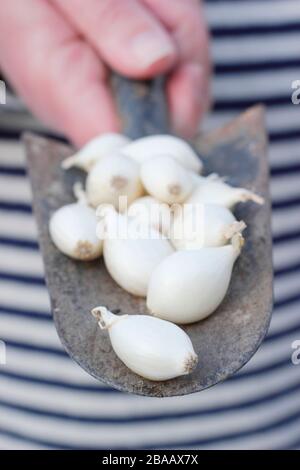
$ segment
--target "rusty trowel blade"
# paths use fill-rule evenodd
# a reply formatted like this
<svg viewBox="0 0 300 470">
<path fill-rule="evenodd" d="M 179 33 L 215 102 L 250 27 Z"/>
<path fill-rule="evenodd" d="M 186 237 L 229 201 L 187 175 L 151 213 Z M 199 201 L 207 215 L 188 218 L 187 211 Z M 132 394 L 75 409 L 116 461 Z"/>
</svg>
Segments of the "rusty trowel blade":
<svg viewBox="0 0 300 470">
<path fill-rule="evenodd" d="M 33 204 L 37 222 L 41 251 L 44 259 L 46 280 L 49 291 L 56 328 L 63 344 L 72 358 L 93 376 L 120 390 L 137 394 L 161 397 L 187 394 L 200 391 L 222 381 L 242 367 L 254 354 L 267 332 L 272 308 L 272 269 L 268 165 L 262 107 L 254 107 L 225 127 L 199 139 L 195 143 L 209 172 L 215 172 L 228 177 L 231 183 L 253 189 L 263 196 L 267 202 L 263 206 L 247 203 L 237 208 L 237 217 L 247 222 L 246 244 L 242 254 L 235 267 L 229 292 L 225 300 L 216 312 L 204 321 L 185 327 L 199 356 L 198 368 L 190 375 L 163 382 L 154 382 L 141 378 L 126 368 L 113 352 L 107 333 L 100 330 L 90 314 L 90 310 L 97 305 L 107 305 L 111 310 L 118 309 L 122 313 L 147 313 L 145 301 L 129 295 L 116 285 L 107 272 L 102 260 L 88 263 L 76 262 L 62 255 L 52 244 L 48 230 L 49 217 L 56 209 L 73 200 L 72 191 L 73 182 L 84 177 L 76 170 L 62 171 L 60 164 L 62 159 L 71 154 L 71 149 L 60 143 L 30 134 L 24 136 L 33 194 Z"/>
</svg>

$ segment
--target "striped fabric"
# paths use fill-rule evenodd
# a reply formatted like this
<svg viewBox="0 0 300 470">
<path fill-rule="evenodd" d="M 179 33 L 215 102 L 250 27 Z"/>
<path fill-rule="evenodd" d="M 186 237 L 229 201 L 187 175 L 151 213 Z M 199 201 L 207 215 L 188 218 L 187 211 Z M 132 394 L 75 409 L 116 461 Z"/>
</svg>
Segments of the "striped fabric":
<svg viewBox="0 0 300 470">
<path fill-rule="evenodd" d="M 59 341 L 51 319 L 48 296 L 44 283 L 42 261 L 38 250 L 35 226 L 31 210 L 31 195 L 24 167 L 23 151 L 16 138 L 24 127 L 41 128 L 14 97 L 1 107 L 0 122 L 2 137 L 0 144 L 0 338 L 7 343 L 7 364 L 0 367 L 0 449 L 115 449 L 189 448 L 194 449 L 287 449 L 300 447 L 300 368 L 291 363 L 292 342 L 300 337 L 300 107 L 291 103 L 291 82 L 300 78 L 300 0 L 211 0 L 206 2 L 206 10 L 213 37 L 212 44 L 216 72 L 213 87 L 216 103 L 214 111 L 204 124 L 207 129 L 220 125 L 250 105 L 259 101 L 267 104 L 267 121 L 270 138 L 270 156 L 272 176 L 274 260 L 276 274 L 275 285 L 275 310 L 269 334 L 259 351 L 246 367 L 226 382 L 202 393 L 178 398 L 152 399 L 123 394 L 95 381 L 68 358 Z"/>
</svg>

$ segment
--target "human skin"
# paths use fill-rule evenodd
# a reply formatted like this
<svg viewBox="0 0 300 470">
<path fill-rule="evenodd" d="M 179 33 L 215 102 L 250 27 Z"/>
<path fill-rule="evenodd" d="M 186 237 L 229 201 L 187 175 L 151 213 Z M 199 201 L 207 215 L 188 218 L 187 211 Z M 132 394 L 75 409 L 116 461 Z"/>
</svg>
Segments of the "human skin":
<svg viewBox="0 0 300 470">
<path fill-rule="evenodd" d="M 32 111 L 47 124 L 63 133 L 79 147 L 92 138 L 104 132 L 122 130 L 108 81 L 111 70 L 136 79 L 150 78 L 160 74 L 168 74 L 166 89 L 172 127 L 179 134 L 188 138 L 194 134 L 202 117 L 209 105 L 209 76 L 210 68 L 207 31 L 201 3 L 196 0 L 0 0 L 0 67 L 10 82 Z"/>
</svg>

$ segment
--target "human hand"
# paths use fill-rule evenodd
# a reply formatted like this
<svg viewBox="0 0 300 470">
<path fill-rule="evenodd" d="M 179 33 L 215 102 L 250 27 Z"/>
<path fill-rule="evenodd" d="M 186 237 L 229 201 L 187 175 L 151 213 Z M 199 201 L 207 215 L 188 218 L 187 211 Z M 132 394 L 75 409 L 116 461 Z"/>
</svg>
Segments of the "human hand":
<svg viewBox="0 0 300 470">
<path fill-rule="evenodd" d="M 143 79 L 170 72 L 166 88 L 173 130 L 185 137 L 191 137 L 197 129 L 199 120 L 206 110 L 209 102 L 209 61 L 207 32 L 200 1 L 195 0 L 1 0 L 0 11 L 0 66 L 16 90 L 36 115 L 53 127 L 65 133 L 79 147 L 99 133 L 120 130 L 120 123 L 111 91 L 108 84 L 109 70 L 114 70 L 128 77 Z"/>
</svg>

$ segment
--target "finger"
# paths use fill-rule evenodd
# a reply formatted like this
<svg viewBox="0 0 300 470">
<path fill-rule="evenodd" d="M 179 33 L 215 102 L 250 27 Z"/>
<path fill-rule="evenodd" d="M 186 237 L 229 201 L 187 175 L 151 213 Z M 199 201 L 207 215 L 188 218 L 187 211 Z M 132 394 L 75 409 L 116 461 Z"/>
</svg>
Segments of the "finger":
<svg viewBox="0 0 300 470">
<path fill-rule="evenodd" d="M 170 35 L 152 13 L 137 0 L 84 0 L 84 6 L 82 0 L 51 0 L 54 4 L 62 10 L 67 17 L 93 45 L 108 65 L 120 73 L 131 77 L 140 78 L 150 77 L 168 71 L 176 60 L 177 54 L 176 47 Z"/>
<path fill-rule="evenodd" d="M 201 1 L 197 0 L 141 0 L 144 4 L 156 14 L 169 30 L 177 44 L 182 66 L 177 69 L 169 79 L 167 87 L 170 105 L 171 117 L 175 130 L 185 136 L 189 137 L 195 132 L 204 113 L 208 109 L 210 102 L 210 86 L 209 88 L 211 70 L 209 48 L 209 38 Z"/>
<path fill-rule="evenodd" d="M 106 85 L 106 71 L 95 53 L 88 45 L 78 38 L 72 27 L 44 0 L 28 0 L 24 3 L 17 0 L 1 0 L 0 33 L 1 52 L 0 63 L 13 85 L 36 114 L 51 125 L 67 134 L 76 144 L 81 145 L 94 136 L 105 131 L 111 131 L 119 129 L 119 123 L 112 98 Z M 12 44 L 18 44 L 17 48 Z"/>
<path fill-rule="evenodd" d="M 196 62 L 200 63 L 204 67 L 208 67 L 210 62 L 209 57 L 209 45 L 208 32 L 201 0 L 142 0 L 142 1 L 149 9 L 155 13 L 171 33 L 178 47 L 181 61 Z"/>
<path fill-rule="evenodd" d="M 208 85 L 206 76 L 201 65 L 195 64 L 184 64 L 175 71 L 169 79 L 167 86 L 167 92 L 170 110 L 171 122 L 174 131 L 183 137 L 190 138 L 194 136 L 197 131 L 201 119 L 208 108 L 209 98 L 207 94 Z"/>
</svg>

